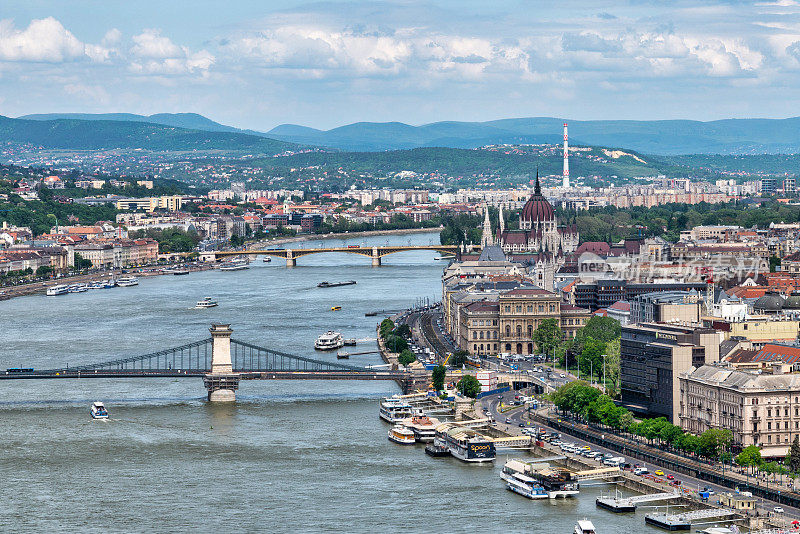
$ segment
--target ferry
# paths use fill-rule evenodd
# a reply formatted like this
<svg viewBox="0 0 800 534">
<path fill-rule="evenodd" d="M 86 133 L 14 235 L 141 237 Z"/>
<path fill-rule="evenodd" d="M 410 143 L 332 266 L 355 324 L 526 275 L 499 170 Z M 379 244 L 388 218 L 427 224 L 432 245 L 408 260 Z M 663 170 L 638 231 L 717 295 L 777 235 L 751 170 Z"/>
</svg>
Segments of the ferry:
<svg viewBox="0 0 800 534">
<path fill-rule="evenodd" d="M 223 263 L 220 267 L 220 271 L 236 271 L 240 270 L 249 269 L 249 264 L 248 260 L 244 259 L 236 259 Z"/>
<path fill-rule="evenodd" d="M 434 441 L 437 426 L 442 423 L 436 418 L 430 418 L 424 415 L 416 415 L 410 418 L 404 419 L 401 423 L 404 427 L 412 431 L 417 442 L 430 442 Z"/>
<path fill-rule="evenodd" d="M 88 291 L 89 287 L 86 283 L 81 283 L 77 284 L 74 284 L 69 286 L 69 290 L 68 288 L 69 293 L 80 293 Z"/>
<path fill-rule="evenodd" d="M 47 288 L 46 293 L 47 296 L 54 296 L 61 295 L 69 293 L 69 286 L 65 284 L 57 284 L 59 285 L 54 285 Z"/>
<path fill-rule="evenodd" d="M 507 485 L 507 489 L 530 499 L 545 499 L 549 498 L 547 491 L 533 479 L 521 473 L 516 473 L 509 475 L 506 479 Z"/>
<path fill-rule="evenodd" d="M 218 302 L 210 297 L 205 297 L 205 298 L 197 302 L 196 307 L 197 309 L 209 308 L 218 306 Z"/>
<path fill-rule="evenodd" d="M 579 520 L 576 524 L 574 530 L 574 534 L 596 534 L 595 528 L 592 522 L 585 518 L 583 520 Z"/>
<path fill-rule="evenodd" d="M 321 282 L 316 286 L 319 288 L 327 288 L 343 286 L 351 285 L 355 285 L 357 283 L 354 279 L 349 281 L 335 282 L 331 282 L 325 281 Z"/>
<path fill-rule="evenodd" d="M 388 432 L 388 438 L 389 440 L 399 444 L 415 444 L 415 438 L 414 433 L 410 430 L 401 425 L 394 425 Z"/>
<path fill-rule="evenodd" d="M 539 482 L 547 492 L 550 499 L 565 498 L 572 497 L 578 495 L 580 486 L 571 472 L 565 469 L 549 467 L 540 471 L 531 473 L 531 476 Z"/>
<path fill-rule="evenodd" d="M 117 280 L 117 285 L 120 287 L 128 287 L 135 286 L 139 284 L 138 278 L 131 276 L 126 277 L 122 277 Z"/>
<path fill-rule="evenodd" d="M 324 334 L 320 335 L 315 342 L 315 350 L 333 350 L 341 348 L 344 346 L 344 341 L 340 333 L 331 331 L 329 331 Z"/>
<path fill-rule="evenodd" d="M 109 414 L 102 402 L 94 402 L 91 407 L 90 412 L 92 419 L 109 419 Z"/>
<path fill-rule="evenodd" d="M 392 424 L 398 424 L 404 419 L 411 417 L 413 414 L 411 405 L 405 401 L 396 396 L 392 397 L 381 399 L 379 414 L 380 418 Z"/>
<path fill-rule="evenodd" d="M 489 438 L 469 428 L 463 427 L 455 423 L 443 423 L 436 428 L 436 438 L 442 442 L 449 448 L 451 455 L 465 462 L 474 463 L 490 462 L 495 460 L 496 454 L 494 442 Z"/>
</svg>

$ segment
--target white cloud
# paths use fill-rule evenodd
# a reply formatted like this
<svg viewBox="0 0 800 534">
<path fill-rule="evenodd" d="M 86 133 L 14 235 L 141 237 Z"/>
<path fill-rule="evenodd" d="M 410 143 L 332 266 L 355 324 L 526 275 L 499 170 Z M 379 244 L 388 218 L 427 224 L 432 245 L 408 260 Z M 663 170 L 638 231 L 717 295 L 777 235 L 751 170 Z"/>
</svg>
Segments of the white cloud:
<svg viewBox="0 0 800 534">
<path fill-rule="evenodd" d="M 132 72 L 142 74 L 177 75 L 191 73 L 198 73 L 205 75 L 215 62 L 215 57 L 205 49 L 193 53 L 187 47 L 175 45 L 168 37 L 162 36 L 159 30 L 146 30 L 140 34 L 133 36 L 133 45 L 130 50 L 130 54 L 135 58 L 131 62 L 129 67 Z"/>
<path fill-rule="evenodd" d="M 36 19 L 31 21 L 27 28 L 21 30 L 15 26 L 12 20 L 0 20 L 0 60 L 22 62 L 44 62 L 57 63 L 82 59 L 101 60 L 109 54 L 99 45 L 86 45 L 79 40 L 58 21 L 53 16 L 42 19 Z"/>
</svg>

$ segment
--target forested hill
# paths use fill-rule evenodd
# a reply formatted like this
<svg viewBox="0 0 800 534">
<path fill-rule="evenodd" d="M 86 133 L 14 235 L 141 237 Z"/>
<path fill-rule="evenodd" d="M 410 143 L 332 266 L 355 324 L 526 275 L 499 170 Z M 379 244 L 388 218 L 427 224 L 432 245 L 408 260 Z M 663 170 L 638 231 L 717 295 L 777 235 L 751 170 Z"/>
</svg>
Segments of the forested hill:
<svg viewBox="0 0 800 534">
<path fill-rule="evenodd" d="M 219 151 L 271 155 L 301 148 L 297 144 L 241 133 L 215 132 L 169 126 L 142 122 L 105 120 L 93 121 L 75 119 L 43 120 L 16 119 L 0 116 L 0 142 L 30 144 L 50 149 L 94 150 L 103 149 L 142 149 L 156 151 Z"/>
</svg>

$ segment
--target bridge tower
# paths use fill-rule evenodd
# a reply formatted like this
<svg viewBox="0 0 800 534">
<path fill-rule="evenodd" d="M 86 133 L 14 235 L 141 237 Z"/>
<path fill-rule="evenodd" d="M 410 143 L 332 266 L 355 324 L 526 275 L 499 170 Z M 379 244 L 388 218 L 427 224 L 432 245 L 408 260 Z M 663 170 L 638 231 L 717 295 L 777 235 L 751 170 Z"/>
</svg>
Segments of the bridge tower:
<svg viewBox="0 0 800 534">
<path fill-rule="evenodd" d="M 210 372 L 204 376 L 204 384 L 208 392 L 208 400 L 212 402 L 233 402 L 236 398 L 235 392 L 238 388 L 240 376 L 234 373 L 232 367 L 230 340 L 233 332 L 229 324 L 212 324 L 209 330 L 212 337 L 212 355 Z"/>
<path fill-rule="evenodd" d="M 381 257 L 379 254 L 379 250 L 377 246 L 373 246 L 372 249 L 372 265 L 373 267 L 377 267 L 381 266 Z"/>
<path fill-rule="evenodd" d="M 293 251 L 292 249 L 287 249 L 286 254 L 286 266 L 289 267 L 295 267 L 296 265 L 296 258 L 294 258 Z"/>
</svg>

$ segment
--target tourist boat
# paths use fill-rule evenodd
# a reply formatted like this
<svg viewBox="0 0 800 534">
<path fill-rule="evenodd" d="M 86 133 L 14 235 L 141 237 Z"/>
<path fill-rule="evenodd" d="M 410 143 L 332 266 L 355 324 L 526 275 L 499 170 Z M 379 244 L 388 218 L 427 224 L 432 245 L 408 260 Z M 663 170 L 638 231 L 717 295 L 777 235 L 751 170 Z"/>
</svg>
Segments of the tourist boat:
<svg viewBox="0 0 800 534">
<path fill-rule="evenodd" d="M 496 454 L 495 446 L 493 440 L 469 428 L 461 426 L 455 423 L 443 423 L 436 428 L 436 438 L 445 444 L 449 448 L 451 455 L 465 462 L 474 463 L 490 462 L 495 460 Z"/>
<path fill-rule="evenodd" d="M 184 275 L 188 275 L 190 272 L 190 270 L 188 269 L 176 269 L 172 271 L 172 274 L 177 276 Z"/>
<path fill-rule="evenodd" d="M 90 412 L 92 419 L 109 419 L 109 414 L 102 402 L 94 402 L 91 407 Z"/>
<path fill-rule="evenodd" d="M 139 284 L 138 278 L 131 276 L 126 277 L 122 277 L 117 280 L 117 285 L 120 287 L 128 287 L 135 286 Z"/>
<path fill-rule="evenodd" d="M 425 453 L 433 457 L 441 457 L 450 456 L 450 451 L 448 447 L 442 443 L 435 439 L 434 438 L 434 442 L 429 444 L 425 448 Z"/>
<path fill-rule="evenodd" d="M 341 306 L 340 306 L 336 305 L 338 306 L 333 306 L 331 307 L 331 311 L 337 311 L 341 310 Z"/>
<path fill-rule="evenodd" d="M 98 289 L 103 289 L 105 284 L 101 281 L 96 281 L 94 282 L 93 282 L 88 285 L 88 289 L 93 289 L 91 290 Z"/>
<path fill-rule="evenodd" d="M 414 434 L 412 431 L 401 425 L 394 425 L 388 432 L 388 438 L 389 440 L 399 444 L 415 444 L 415 439 Z"/>
<path fill-rule="evenodd" d="M 436 431 L 436 427 L 441 423 L 437 418 L 430 418 L 424 415 L 416 415 L 410 418 L 404 419 L 401 423 L 404 427 L 412 431 L 417 442 L 430 442 L 434 441 Z"/>
<path fill-rule="evenodd" d="M 535 480 L 521 473 L 516 473 L 508 475 L 505 479 L 507 484 L 507 489 L 530 499 L 546 499 L 549 497 L 547 491 Z"/>
<path fill-rule="evenodd" d="M 220 267 L 220 271 L 236 271 L 240 270 L 249 269 L 249 264 L 248 260 L 244 259 L 236 259 L 223 263 Z"/>
<path fill-rule="evenodd" d="M 329 331 L 324 334 L 320 335 L 315 342 L 315 350 L 333 350 L 338 349 L 344 346 L 344 341 L 340 333 L 332 331 Z"/>
<path fill-rule="evenodd" d="M 74 284 L 69 286 L 69 290 L 68 288 L 69 293 L 80 293 L 88 291 L 89 287 L 86 283 L 81 283 L 77 284 Z"/>
<path fill-rule="evenodd" d="M 205 298 L 197 302 L 196 307 L 197 309 L 209 308 L 218 306 L 218 302 L 210 297 L 205 297 Z"/>
<path fill-rule="evenodd" d="M 411 417 L 413 413 L 411 405 L 404 400 L 396 396 L 381 399 L 379 414 L 380 418 L 392 424 L 398 424 L 404 419 Z"/>
<path fill-rule="evenodd" d="M 549 467 L 540 471 L 531 473 L 531 477 L 537 480 L 544 488 L 548 492 L 548 497 L 552 499 L 572 497 L 578 495 L 580 486 L 571 472 L 565 469 L 559 468 Z"/>
<path fill-rule="evenodd" d="M 54 285 L 47 288 L 46 293 L 47 296 L 54 296 L 61 295 L 69 293 L 69 286 L 65 284 L 57 284 L 59 285 Z"/>
<path fill-rule="evenodd" d="M 104 290 L 106 288 L 112 288 L 117 286 L 117 281 L 113 279 L 109 279 L 102 282 Z"/>
<path fill-rule="evenodd" d="M 270 263 L 272 260 L 272 258 L 268 256 L 264 256 L 264 258 L 262 260 L 263 263 Z"/>
<path fill-rule="evenodd" d="M 583 520 L 579 520 L 576 524 L 574 530 L 574 534 L 596 534 L 595 528 L 592 522 L 585 518 Z"/>
<path fill-rule="evenodd" d="M 318 284 L 317 287 L 322 288 L 338 287 L 340 286 L 355 285 L 357 282 L 354 280 L 349 280 L 351 281 L 333 282 L 323 281 Z"/>
</svg>

